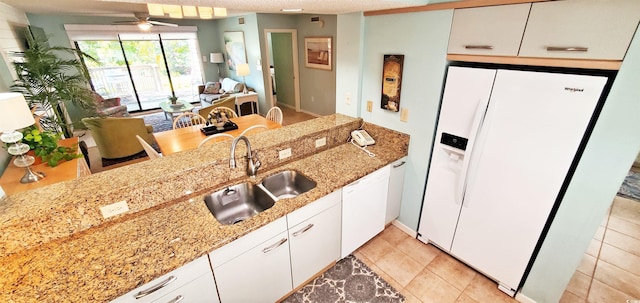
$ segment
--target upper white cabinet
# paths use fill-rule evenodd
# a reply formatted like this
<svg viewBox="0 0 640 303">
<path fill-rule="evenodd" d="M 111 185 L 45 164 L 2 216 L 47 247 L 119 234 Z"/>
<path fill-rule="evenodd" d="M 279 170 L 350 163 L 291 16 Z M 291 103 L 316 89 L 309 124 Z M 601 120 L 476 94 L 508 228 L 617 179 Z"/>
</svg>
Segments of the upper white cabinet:
<svg viewBox="0 0 640 303">
<path fill-rule="evenodd" d="M 448 49 L 448 54 L 459 55 L 516 56 L 522 58 L 547 58 L 605 60 L 620 61 L 624 59 L 627 49 L 640 21 L 640 0 L 563 0 L 507 5 L 456 9 L 454 13 Z"/>
<path fill-rule="evenodd" d="M 519 55 L 527 57 L 573 58 L 604 60 L 622 60 L 633 37 L 640 19 L 640 1 L 636 0 L 566 0 L 564 1 L 538 2 L 532 5 L 530 14 Z"/>
<path fill-rule="evenodd" d="M 448 48 L 448 53 L 453 54 L 484 55 L 507 56 L 516 56 L 518 52 L 525 27 L 531 4 L 529 3 L 520 4 L 482 7 L 475 8 L 455 9 Z"/>
</svg>

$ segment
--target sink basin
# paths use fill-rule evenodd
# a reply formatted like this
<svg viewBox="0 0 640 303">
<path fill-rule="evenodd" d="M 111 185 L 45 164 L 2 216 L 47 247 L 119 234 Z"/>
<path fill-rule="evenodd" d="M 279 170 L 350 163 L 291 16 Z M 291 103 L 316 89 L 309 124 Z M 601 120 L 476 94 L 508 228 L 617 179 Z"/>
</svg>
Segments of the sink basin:
<svg viewBox="0 0 640 303">
<path fill-rule="evenodd" d="M 261 184 L 272 194 L 279 199 L 286 198 L 291 198 L 308 191 L 316 187 L 316 182 L 297 172 L 289 170 L 287 171 L 280 172 L 264 178 Z"/>
<path fill-rule="evenodd" d="M 220 223 L 227 225 L 238 223 L 252 217 L 265 210 L 270 208 L 274 205 L 275 200 L 269 196 L 266 192 L 259 187 L 250 183 L 241 183 L 212 193 L 205 196 L 205 202 L 209 210 Z"/>
</svg>

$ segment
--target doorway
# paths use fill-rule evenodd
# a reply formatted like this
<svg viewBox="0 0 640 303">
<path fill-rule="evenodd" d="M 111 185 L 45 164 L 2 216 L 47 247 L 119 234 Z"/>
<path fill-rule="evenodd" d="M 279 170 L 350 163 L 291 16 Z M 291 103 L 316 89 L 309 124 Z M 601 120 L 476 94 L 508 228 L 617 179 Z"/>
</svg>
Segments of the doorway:
<svg viewBox="0 0 640 303">
<path fill-rule="evenodd" d="M 270 68 L 268 74 L 269 74 L 267 86 L 265 85 L 267 98 L 270 100 L 270 106 L 276 106 L 276 103 L 281 106 L 293 108 L 297 111 L 300 111 L 300 98 L 298 68 L 297 30 L 293 29 L 265 29 L 265 37 L 267 48 L 267 64 Z"/>
</svg>

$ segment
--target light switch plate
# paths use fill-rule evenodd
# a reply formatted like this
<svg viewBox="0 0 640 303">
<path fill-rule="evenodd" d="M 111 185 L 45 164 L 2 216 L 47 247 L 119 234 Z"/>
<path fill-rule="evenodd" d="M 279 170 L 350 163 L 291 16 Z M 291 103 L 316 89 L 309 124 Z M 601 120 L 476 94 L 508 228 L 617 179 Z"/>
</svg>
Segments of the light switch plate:
<svg viewBox="0 0 640 303">
<path fill-rule="evenodd" d="M 281 160 L 286 158 L 291 157 L 292 153 L 291 152 L 291 148 L 289 148 L 279 151 L 279 159 Z"/>
<path fill-rule="evenodd" d="M 400 121 L 405 122 L 409 121 L 408 120 L 408 118 L 409 110 L 406 108 L 402 108 L 401 111 L 400 117 Z"/>
<path fill-rule="evenodd" d="M 315 147 L 318 148 L 326 145 L 326 137 L 322 137 L 322 138 L 316 140 L 315 143 Z"/>
<path fill-rule="evenodd" d="M 100 207 L 100 210 L 104 218 L 106 219 L 129 211 L 128 205 L 126 200 L 122 201 L 107 205 Z"/>
<path fill-rule="evenodd" d="M 373 101 L 369 100 L 368 99 L 366 108 L 368 112 L 372 112 Z"/>
</svg>

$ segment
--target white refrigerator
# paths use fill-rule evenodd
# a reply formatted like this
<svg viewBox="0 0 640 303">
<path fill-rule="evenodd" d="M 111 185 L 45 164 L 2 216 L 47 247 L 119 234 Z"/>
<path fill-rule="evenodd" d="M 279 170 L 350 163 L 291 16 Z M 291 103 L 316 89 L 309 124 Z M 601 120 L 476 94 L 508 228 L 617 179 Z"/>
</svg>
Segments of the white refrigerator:
<svg viewBox="0 0 640 303">
<path fill-rule="evenodd" d="M 565 184 L 586 132 L 597 108 L 608 77 L 548 72 L 450 66 L 447 74 L 425 189 L 423 204 L 417 238 L 424 242 L 430 242 L 496 281 L 503 292 L 514 295 L 520 284 L 553 207 Z"/>
</svg>

